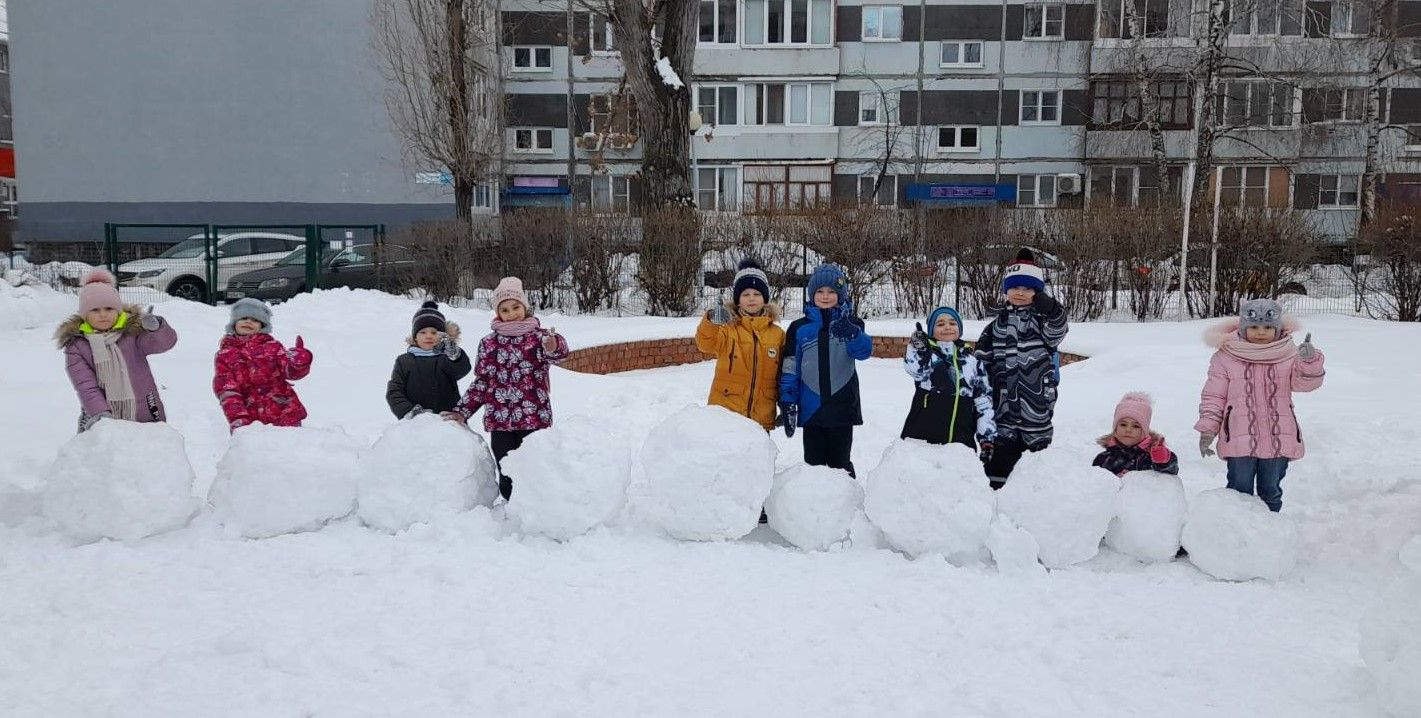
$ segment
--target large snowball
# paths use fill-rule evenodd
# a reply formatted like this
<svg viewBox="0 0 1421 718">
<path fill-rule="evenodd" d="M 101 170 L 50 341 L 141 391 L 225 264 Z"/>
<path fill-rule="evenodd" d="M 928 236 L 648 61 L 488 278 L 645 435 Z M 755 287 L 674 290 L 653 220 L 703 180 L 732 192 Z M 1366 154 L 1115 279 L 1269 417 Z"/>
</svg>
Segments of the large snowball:
<svg viewBox="0 0 1421 718">
<path fill-rule="evenodd" d="M 647 517 L 673 538 L 689 540 L 737 539 L 755 529 L 764 503 L 772 487 L 776 448 L 761 425 L 720 407 L 688 406 L 653 428 L 643 446 L 641 458 L 646 480 Z"/>
<path fill-rule="evenodd" d="M 191 494 L 194 473 L 186 454 L 182 435 L 165 423 L 140 423 L 113 419 L 100 421 L 90 430 L 76 436 L 63 445 L 49 471 L 42 499 L 42 513 L 73 537 L 86 542 L 106 538 L 125 540 L 136 539 L 184 527 L 197 512 L 200 502 Z"/>
<path fill-rule="evenodd" d="M 912 556 L 935 553 L 947 556 L 977 551 L 984 546 L 995 511 L 995 499 L 977 454 L 963 445 L 932 445 L 916 440 L 899 440 L 890 444 L 876 468 L 870 473 L 865 504 L 866 513 L 894 547 Z"/>
<path fill-rule="evenodd" d="M 549 428 L 529 435 L 520 448 L 510 453 L 503 461 L 504 472 L 513 480 L 514 491 L 507 507 L 507 515 L 517 520 L 523 532 L 561 540 L 573 538 L 611 520 L 625 506 L 631 470 L 632 454 L 630 439 L 612 423 L 598 421 L 586 416 L 573 416 Z"/>
<path fill-rule="evenodd" d="M 998 508 L 1038 541 L 1041 562 L 1049 568 L 1062 568 L 1088 560 L 1098 553 L 1100 544 L 1115 513 L 1120 482 L 1113 474 L 1104 469 L 1083 464 L 1075 452 L 1062 448 L 1027 454 L 1015 467 L 1005 487 L 998 492 Z"/>
<path fill-rule="evenodd" d="M 1360 653 L 1375 683 L 1379 702 L 1384 710 L 1399 718 L 1421 716 L 1421 609 L 1421 561 L 1418 561 L 1384 592 L 1379 600 L 1365 612 L 1361 621 Z M 1403 565 L 1407 564 L 1407 552 L 1421 558 L 1421 536 L 1417 536 L 1403 550 Z"/>
<path fill-rule="evenodd" d="M 445 420 L 434 414 L 425 414 L 396 424 L 386 430 L 366 455 L 362 463 L 358 483 L 358 515 L 366 525 L 390 532 L 402 530 L 416 523 L 426 523 L 481 505 L 490 505 L 497 492 L 497 473 L 493 459 L 482 438 L 464 427 Z"/>
<path fill-rule="evenodd" d="M 238 430 L 232 437 L 227 451 L 219 464 L 209 498 L 218 519 L 229 528 L 249 538 L 263 538 L 288 533 L 318 529 L 329 521 L 347 516 L 354 510 L 363 449 L 354 439 L 336 429 L 277 427 L 254 425 Z"/>
<path fill-rule="evenodd" d="M 1203 491 L 1194 499 L 1182 535 L 1182 544 L 1197 567 L 1215 578 L 1240 581 L 1260 578 L 1275 581 L 1290 571 L 1296 563 L 1299 539 L 1297 528 L 1290 518 L 1270 511 L 1259 498 L 1226 488 Z"/>
<path fill-rule="evenodd" d="M 999 513 L 992 522 L 986 540 L 986 544 L 1000 573 L 1010 575 L 1035 574 L 1045 574 L 1045 569 L 1039 562 L 1039 545 L 1032 535 L 1019 527 L 1007 516 Z"/>
<path fill-rule="evenodd" d="M 1112 549 L 1146 563 L 1169 561 L 1175 558 L 1180 547 L 1182 530 L 1187 512 L 1187 502 L 1182 482 L 1179 477 L 1151 471 L 1129 472 L 1124 476 L 1117 500 L 1117 515 L 1110 523 L 1104 542 Z"/>
<path fill-rule="evenodd" d="M 804 550 L 824 550 L 847 539 L 855 517 L 863 509 L 864 493 L 858 482 L 845 471 L 822 466 L 811 466 L 798 464 L 776 475 L 773 488 L 764 506 L 770 527 L 791 543 Z"/>
</svg>

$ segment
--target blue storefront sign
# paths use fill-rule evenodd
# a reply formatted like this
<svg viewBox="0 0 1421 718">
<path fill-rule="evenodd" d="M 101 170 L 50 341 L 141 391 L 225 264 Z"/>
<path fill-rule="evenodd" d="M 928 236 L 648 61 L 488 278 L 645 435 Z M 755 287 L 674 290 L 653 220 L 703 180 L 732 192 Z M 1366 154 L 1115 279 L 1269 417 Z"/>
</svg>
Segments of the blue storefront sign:
<svg viewBox="0 0 1421 718">
<path fill-rule="evenodd" d="M 910 184 L 907 188 L 906 196 L 908 200 L 935 206 L 954 206 L 1005 203 L 1015 202 L 1016 196 L 1016 187 L 1012 184 Z"/>
</svg>

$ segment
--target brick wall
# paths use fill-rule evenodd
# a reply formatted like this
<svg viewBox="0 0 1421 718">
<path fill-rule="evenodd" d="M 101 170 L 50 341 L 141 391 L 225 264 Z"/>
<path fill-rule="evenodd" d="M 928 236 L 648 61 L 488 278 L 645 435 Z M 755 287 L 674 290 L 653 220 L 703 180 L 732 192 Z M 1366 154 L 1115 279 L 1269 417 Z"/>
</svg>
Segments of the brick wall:
<svg viewBox="0 0 1421 718">
<path fill-rule="evenodd" d="M 596 346 L 573 351 L 560 365 L 564 368 L 584 373 L 603 374 L 645 369 L 653 369 L 712 360 L 715 356 L 702 353 L 696 346 L 693 338 L 678 338 L 649 340 Z M 907 337 L 873 337 L 873 356 L 877 358 L 900 358 L 904 356 L 907 344 Z M 1085 358 L 1076 355 L 1062 353 L 1062 364 L 1070 364 Z"/>
</svg>

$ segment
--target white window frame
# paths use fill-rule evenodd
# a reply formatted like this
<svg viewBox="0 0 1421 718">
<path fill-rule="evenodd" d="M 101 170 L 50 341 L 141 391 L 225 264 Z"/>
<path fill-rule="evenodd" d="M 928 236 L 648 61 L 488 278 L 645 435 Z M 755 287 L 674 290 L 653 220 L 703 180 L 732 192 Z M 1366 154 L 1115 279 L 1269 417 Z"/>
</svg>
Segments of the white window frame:
<svg viewBox="0 0 1421 718">
<path fill-rule="evenodd" d="M 614 27 L 610 19 L 595 13 L 590 13 L 588 21 L 588 33 L 586 38 L 587 48 L 590 55 L 597 56 L 609 57 L 620 55 L 614 43 Z M 598 50 L 594 41 L 598 34 L 599 19 L 600 19 L 604 49 Z"/>
<path fill-rule="evenodd" d="M 631 210 L 630 176 L 609 174 L 601 175 L 594 174 L 590 177 L 588 192 L 588 203 L 593 212 L 603 214 L 629 214 Z M 598 191 L 599 187 L 605 191 L 600 202 Z M 620 200 L 621 206 L 617 206 Z"/>
<path fill-rule="evenodd" d="M 1062 102 L 1062 91 L 1058 89 L 1020 89 L 1019 94 L 1019 114 L 1018 123 L 1022 126 L 1061 126 Z M 1031 121 L 1026 118 L 1028 108 L 1035 109 L 1037 118 Z M 1048 105 L 1045 101 L 1048 94 L 1054 96 L 1054 102 Z M 1046 115 L 1048 110 L 1054 115 L 1054 119 L 1041 119 Z M 1034 103 L 1028 103 L 1028 95 L 1034 95 L 1036 99 Z"/>
<path fill-rule="evenodd" d="M 799 127 L 814 126 L 825 127 L 832 126 L 833 83 L 814 81 L 750 82 L 742 94 L 741 104 L 745 113 L 745 127 Z M 782 108 L 783 123 L 753 122 L 755 112 L 762 103 L 761 94 L 768 94 L 766 88 L 771 85 L 784 85 L 784 104 Z M 794 91 L 795 87 L 805 87 L 805 122 L 793 122 L 794 111 Z M 828 113 L 823 122 L 814 122 L 815 99 L 819 93 L 827 93 L 825 100 Z"/>
<path fill-rule="evenodd" d="M 889 123 L 888 114 L 884 94 L 877 90 L 863 90 L 858 93 L 857 122 L 858 126 L 881 126 Z M 872 111 L 872 119 L 865 119 L 866 111 Z"/>
<path fill-rule="evenodd" d="M 743 104 L 741 99 L 744 94 L 741 85 L 728 83 L 697 85 L 694 97 L 696 110 L 701 111 L 705 104 L 701 103 L 700 93 L 704 90 L 713 91 L 714 100 L 713 105 L 715 112 L 711 117 L 702 112 L 701 117 L 703 125 L 715 127 L 739 127 L 743 122 Z M 725 89 L 733 90 L 735 101 L 735 106 L 731 115 L 734 121 L 724 124 L 719 121 L 721 106 L 721 92 Z"/>
<path fill-rule="evenodd" d="M 732 165 L 717 165 L 711 166 L 697 165 L 693 174 L 694 186 L 694 195 L 698 208 L 703 212 L 717 212 L 726 213 L 739 212 L 743 204 L 744 196 L 743 183 L 743 170 L 740 166 Z M 714 197 L 715 207 L 711 208 L 705 208 L 700 206 L 702 188 L 700 182 L 702 171 L 715 171 Z M 731 198 L 732 206 L 726 207 L 726 199 L 721 189 L 724 176 L 727 171 L 733 171 L 735 175 L 735 196 Z"/>
<path fill-rule="evenodd" d="M 1358 209 L 1360 205 L 1360 176 L 1349 174 L 1327 174 L 1319 177 L 1319 185 L 1318 208 L 1324 210 L 1351 210 Z M 1343 203 L 1343 196 L 1348 194 L 1352 196 L 1350 203 Z M 1350 183 L 1350 191 L 1345 188 L 1344 183 Z M 1328 180 L 1331 180 L 1332 188 L 1327 188 Z M 1325 199 L 1331 194 L 1331 202 Z"/>
<path fill-rule="evenodd" d="M 521 45 L 511 47 L 510 60 L 513 72 L 528 73 L 552 73 L 553 57 L 553 47 L 546 45 Z M 520 51 L 527 51 L 530 65 L 524 66 L 518 64 L 518 56 Z M 537 60 L 539 51 L 547 51 L 548 64 L 544 67 L 538 65 Z"/>
<path fill-rule="evenodd" d="M 1030 41 L 1058 41 L 1064 39 L 1065 10 L 1065 3 L 1029 3 L 1024 5 L 1023 16 L 1023 40 Z M 1031 34 L 1031 14 L 1034 9 L 1042 14 L 1042 20 L 1039 34 Z M 1058 31 L 1052 35 L 1051 30 L 1054 22 Z M 1059 17 L 1052 19 L 1053 13 Z"/>
<path fill-rule="evenodd" d="M 746 0 L 738 0 L 740 9 L 739 32 L 742 39 L 741 44 L 747 47 L 833 47 L 835 43 L 833 23 L 834 25 L 836 10 L 834 0 L 806 0 L 806 29 L 804 42 L 792 42 L 792 0 L 761 0 L 762 18 L 761 25 L 764 31 L 764 38 L 762 42 L 752 42 L 745 30 L 745 16 L 750 11 L 746 6 Z M 816 43 L 814 39 L 816 29 L 814 4 L 819 1 L 828 5 L 827 20 L 829 24 L 827 35 L 828 41 Z M 784 11 L 781 30 L 783 39 L 779 42 L 770 42 L 770 8 L 772 3 L 779 3 Z"/>
<path fill-rule="evenodd" d="M 939 68 L 960 68 L 979 69 L 984 67 L 985 49 L 985 42 L 978 40 L 967 40 L 963 41 L 942 41 L 939 53 Z M 966 50 L 969 45 L 977 45 L 978 62 L 969 62 L 962 59 L 966 57 Z M 949 47 L 956 47 L 959 60 L 955 62 L 949 62 L 944 59 L 945 50 Z"/>
<path fill-rule="evenodd" d="M 473 190 L 473 198 L 471 202 L 471 211 L 475 214 L 493 214 L 497 212 L 497 200 L 498 192 L 492 183 L 486 182 L 475 183 Z"/>
<path fill-rule="evenodd" d="M 940 154 L 979 153 L 981 148 L 981 127 L 974 125 L 946 125 L 936 127 L 936 136 L 934 145 Z M 963 146 L 963 130 L 972 129 L 975 135 L 975 144 L 971 146 Z M 942 142 L 945 131 L 951 131 L 954 144 L 944 146 Z"/>
<path fill-rule="evenodd" d="M 1055 208 L 1059 201 L 1059 194 L 1056 182 L 1058 176 L 1054 173 L 1045 173 L 1043 174 L 1026 174 L 1018 175 L 1017 182 L 1017 202 L 1016 206 L 1032 208 Z M 1021 203 L 1023 180 L 1029 180 L 1033 184 L 1032 192 L 1033 204 L 1025 204 Z M 1041 187 L 1048 182 L 1051 189 L 1051 203 L 1041 203 Z"/>
<path fill-rule="evenodd" d="M 903 34 L 903 7 L 899 5 L 863 5 L 861 19 L 861 42 L 901 42 Z M 886 20 L 890 11 L 897 13 L 897 36 L 886 35 L 889 26 Z M 869 20 L 871 12 L 878 16 L 878 36 L 869 35 Z"/>
<path fill-rule="evenodd" d="M 508 129 L 512 136 L 512 145 L 514 153 L 531 154 L 553 154 L 554 135 L 553 128 L 541 127 L 516 127 Z M 529 140 L 529 148 L 519 148 L 519 137 L 521 133 L 528 133 Z M 546 147 L 540 146 L 538 139 L 542 136 L 546 136 L 548 140 Z"/>
<path fill-rule="evenodd" d="M 858 174 L 856 196 L 858 205 L 876 207 L 889 208 L 898 207 L 898 175 L 884 175 L 882 184 L 878 188 L 879 192 L 865 200 L 866 190 L 871 189 L 878 180 L 880 175 L 875 173 Z M 890 201 L 886 203 L 881 201 L 881 195 L 887 190 Z"/>
<path fill-rule="evenodd" d="M 738 39 L 726 40 L 720 36 L 720 0 L 699 0 L 697 7 L 698 14 L 697 43 L 701 45 L 732 47 L 739 45 Z M 712 41 L 699 40 L 699 7 L 706 2 L 711 2 L 712 10 L 713 34 L 716 38 Z M 734 28 L 738 38 L 743 29 L 740 24 L 742 20 L 744 0 L 735 0 L 734 5 L 736 16 Z"/>
</svg>

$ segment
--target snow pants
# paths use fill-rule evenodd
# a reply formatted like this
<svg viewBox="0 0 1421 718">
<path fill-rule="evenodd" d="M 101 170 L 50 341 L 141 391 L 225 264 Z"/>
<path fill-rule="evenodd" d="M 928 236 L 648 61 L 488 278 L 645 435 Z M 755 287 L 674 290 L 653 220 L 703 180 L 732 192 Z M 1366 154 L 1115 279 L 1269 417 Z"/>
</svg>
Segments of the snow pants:
<svg viewBox="0 0 1421 718">
<path fill-rule="evenodd" d="M 499 488 L 501 496 L 507 501 L 511 495 L 512 481 L 503 471 L 501 467 L 502 460 L 511 452 L 521 446 L 525 438 L 536 430 L 517 430 L 513 431 L 491 431 L 491 447 L 496 463 L 499 468 Z"/>
<path fill-rule="evenodd" d="M 984 465 L 985 472 L 994 488 L 999 488 L 1004 484 L 1014 468 L 1026 451 L 1031 450 L 1024 443 L 1014 439 L 1003 439 L 994 445 L 990 458 Z"/>
<path fill-rule="evenodd" d="M 1282 503 L 1282 495 L 1281 482 L 1286 474 L 1289 462 L 1287 458 L 1262 459 L 1255 457 L 1236 457 L 1226 459 L 1228 487 L 1251 496 L 1256 492 L 1272 512 L 1280 512 Z"/>
<path fill-rule="evenodd" d="M 854 429 L 853 425 L 837 427 L 824 427 L 811 425 L 801 428 L 804 439 L 804 459 L 806 464 L 814 466 L 825 466 L 844 470 L 856 478 L 851 456 Z"/>
</svg>

